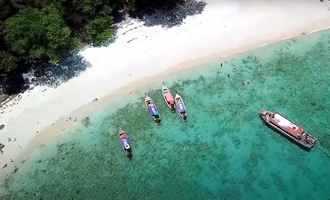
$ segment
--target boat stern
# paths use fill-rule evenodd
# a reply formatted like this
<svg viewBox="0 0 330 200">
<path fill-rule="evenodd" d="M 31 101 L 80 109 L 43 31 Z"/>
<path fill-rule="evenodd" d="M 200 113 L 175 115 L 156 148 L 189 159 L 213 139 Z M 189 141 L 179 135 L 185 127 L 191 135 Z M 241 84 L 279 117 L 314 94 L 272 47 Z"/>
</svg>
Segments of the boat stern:
<svg viewBox="0 0 330 200">
<path fill-rule="evenodd" d="M 154 116 L 154 121 L 155 123 L 160 124 L 161 122 L 161 118 L 158 116 Z"/>
<path fill-rule="evenodd" d="M 175 112 L 175 103 L 171 103 L 173 104 L 170 104 L 170 110 L 173 112 Z"/>
</svg>

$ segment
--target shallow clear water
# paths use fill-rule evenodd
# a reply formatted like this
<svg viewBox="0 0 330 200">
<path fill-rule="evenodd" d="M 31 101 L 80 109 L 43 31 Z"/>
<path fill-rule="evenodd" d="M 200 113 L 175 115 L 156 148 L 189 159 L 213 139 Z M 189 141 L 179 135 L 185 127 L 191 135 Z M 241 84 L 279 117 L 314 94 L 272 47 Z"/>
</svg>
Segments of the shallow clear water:
<svg viewBox="0 0 330 200">
<path fill-rule="evenodd" d="M 224 62 L 222 67 L 217 63 L 211 63 L 207 66 L 171 81 L 171 89 L 182 94 L 189 110 L 189 120 L 183 123 L 175 113 L 171 113 L 165 106 L 158 90 L 149 92 L 160 108 L 163 120 L 161 126 L 155 125 L 148 116 L 143 105 L 143 97 L 136 97 L 135 101 L 116 111 L 107 110 L 92 115 L 90 125 L 67 130 L 75 134 L 69 134 L 56 143 L 50 144 L 36 151 L 32 160 L 28 161 L 14 174 L 6 182 L 7 195 L 3 199 L 151 199 L 314 199 L 321 200 L 330 198 L 330 79 L 330 32 L 328 31 L 266 47 Z M 264 125 L 256 113 L 263 109 L 281 112 L 299 124 L 303 124 L 306 129 L 319 139 L 318 145 L 310 152 L 306 152 Z M 129 133 L 133 141 L 134 155 L 132 162 L 125 158 L 119 144 L 117 135 L 118 127 L 124 127 Z"/>
</svg>

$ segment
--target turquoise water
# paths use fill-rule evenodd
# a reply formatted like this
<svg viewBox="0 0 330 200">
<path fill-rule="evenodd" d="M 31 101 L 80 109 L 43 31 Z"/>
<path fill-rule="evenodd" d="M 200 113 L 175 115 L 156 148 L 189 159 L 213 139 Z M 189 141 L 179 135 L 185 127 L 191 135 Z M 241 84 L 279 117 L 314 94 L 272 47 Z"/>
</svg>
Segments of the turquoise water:
<svg viewBox="0 0 330 200">
<path fill-rule="evenodd" d="M 181 121 L 176 114 L 170 112 L 163 103 L 159 90 L 149 92 L 159 106 L 163 120 L 160 126 L 152 122 L 145 110 L 142 97 L 136 97 L 134 101 L 116 111 L 111 111 L 111 107 L 103 112 L 92 114 L 90 123 L 75 128 L 65 137 L 36 151 L 31 159 L 6 181 L 6 194 L 2 199 L 42 199 L 46 200 L 55 199 L 161 199 L 221 199 L 225 200 L 248 199 L 305 199 L 326 200 L 330 199 L 330 70 L 330 31 L 284 42 L 257 50 L 223 62 L 223 67 L 218 63 L 212 63 L 186 75 L 179 76 L 169 82 L 173 91 L 178 91 L 184 98 L 189 110 L 189 118 L 186 123 Z M 318 145 L 310 152 L 306 152 L 264 125 L 256 113 L 263 109 L 282 112 L 291 119 L 301 124 L 319 140 Z M 129 132 L 133 142 L 134 159 L 130 162 L 121 151 L 117 135 L 118 127 L 123 127 Z"/>
</svg>

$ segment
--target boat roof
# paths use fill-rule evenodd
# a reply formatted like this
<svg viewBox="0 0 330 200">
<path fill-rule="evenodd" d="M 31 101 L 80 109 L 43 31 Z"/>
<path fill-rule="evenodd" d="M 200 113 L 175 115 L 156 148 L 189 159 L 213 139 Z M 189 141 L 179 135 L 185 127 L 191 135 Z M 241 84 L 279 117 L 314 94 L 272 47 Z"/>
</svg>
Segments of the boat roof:
<svg viewBox="0 0 330 200">
<path fill-rule="evenodd" d="M 149 113 L 151 113 L 153 115 L 159 115 L 159 114 L 158 110 L 155 104 L 149 104 L 148 109 Z"/>
<path fill-rule="evenodd" d="M 281 126 L 286 127 L 297 127 L 297 126 L 279 114 L 277 112 L 274 116 L 275 119 L 278 120 L 278 124 Z"/>
<path fill-rule="evenodd" d="M 185 105 L 182 103 L 184 102 L 180 102 L 177 106 L 177 111 L 180 112 L 185 112 L 186 110 Z"/>
<path fill-rule="evenodd" d="M 296 137 L 301 135 L 304 131 L 304 129 L 291 122 L 279 114 L 277 112 L 274 116 L 274 118 L 277 122 L 278 126 L 280 126 L 281 127 L 292 135 Z"/>
<path fill-rule="evenodd" d="M 165 96 L 166 100 L 170 101 L 171 102 L 175 101 L 174 100 L 173 95 L 170 93 L 166 93 Z"/>
</svg>

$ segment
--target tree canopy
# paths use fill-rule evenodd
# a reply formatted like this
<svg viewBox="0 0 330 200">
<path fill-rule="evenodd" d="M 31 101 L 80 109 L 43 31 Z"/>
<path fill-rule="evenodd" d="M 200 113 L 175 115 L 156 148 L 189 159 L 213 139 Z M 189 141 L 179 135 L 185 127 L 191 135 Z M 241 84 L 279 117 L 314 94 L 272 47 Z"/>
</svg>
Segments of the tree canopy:
<svg viewBox="0 0 330 200">
<path fill-rule="evenodd" d="M 73 48 L 75 44 L 70 28 L 66 25 L 57 8 L 52 5 L 42 9 L 29 8 L 19 11 L 17 15 L 9 18 L 5 21 L 5 27 L 4 40 L 10 51 L 16 55 L 24 57 L 27 59 L 48 59 L 52 62 L 55 63 L 59 61 L 63 53 Z"/>
</svg>

